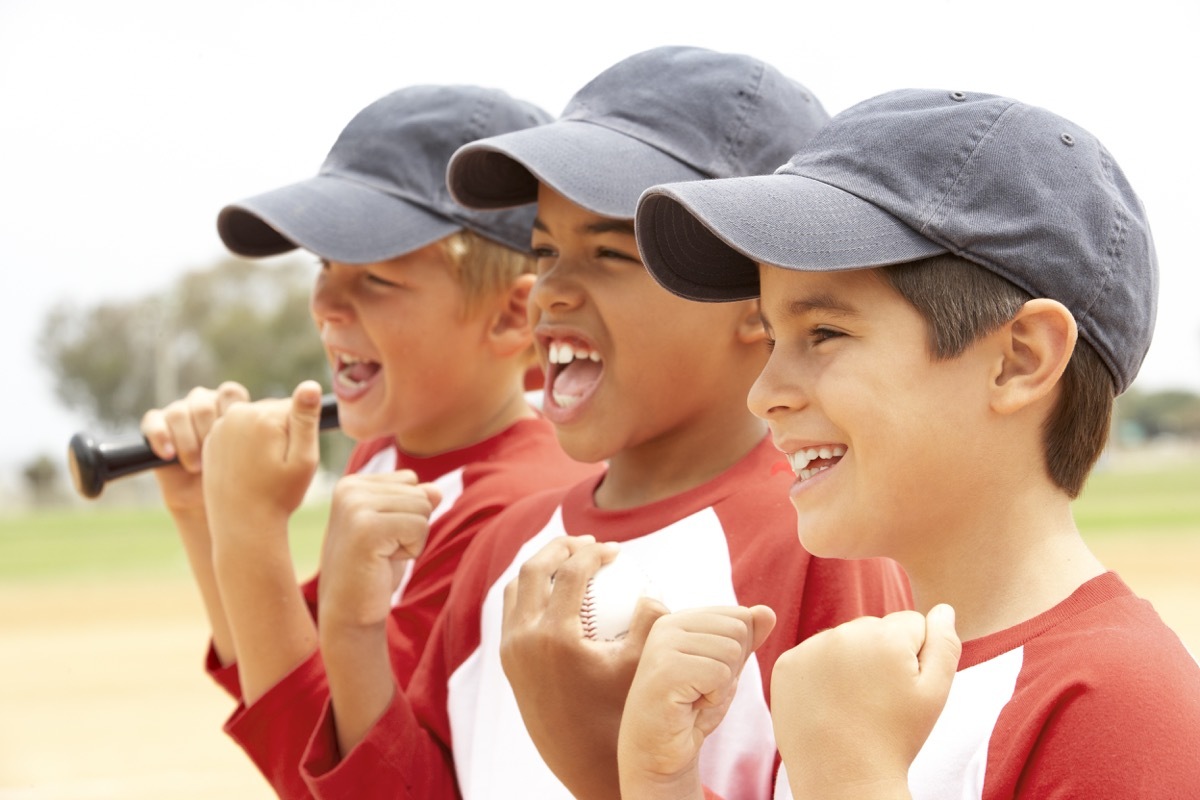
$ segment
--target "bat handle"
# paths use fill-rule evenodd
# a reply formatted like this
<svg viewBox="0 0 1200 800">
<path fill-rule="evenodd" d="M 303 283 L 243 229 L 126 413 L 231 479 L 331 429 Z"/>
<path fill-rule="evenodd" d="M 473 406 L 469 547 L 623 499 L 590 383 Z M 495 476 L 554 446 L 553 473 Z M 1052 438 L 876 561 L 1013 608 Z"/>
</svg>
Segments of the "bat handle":
<svg viewBox="0 0 1200 800">
<path fill-rule="evenodd" d="M 99 496 L 107 482 L 124 476 L 176 463 L 175 459 L 163 459 L 154 454 L 147 440 L 142 435 L 134 435 L 103 441 L 99 441 L 87 433 L 78 432 L 69 440 L 68 461 L 74 484 L 78 492 L 86 498 L 94 498 Z M 323 431 L 339 428 L 336 397 L 330 393 L 322 398 L 319 429 Z"/>
</svg>

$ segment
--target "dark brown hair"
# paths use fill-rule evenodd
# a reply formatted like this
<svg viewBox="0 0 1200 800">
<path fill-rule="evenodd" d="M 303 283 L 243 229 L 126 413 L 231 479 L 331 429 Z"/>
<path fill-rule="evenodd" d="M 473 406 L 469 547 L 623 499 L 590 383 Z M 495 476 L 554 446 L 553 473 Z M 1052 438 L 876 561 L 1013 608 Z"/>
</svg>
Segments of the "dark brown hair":
<svg viewBox="0 0 1200 800">
<path fill-rule="evenodd" d="M 885 280 L 919 312 L 926 321 L 932 357 L 939 360 L 952 359 L 965 351 L 973 342 L 1012 319 L 1031 295 L 1002 277 L 961 257 L 947 254 L 909 263 L 884 267 L 880 271 Z M 1057 402 L 1043 424 L 1044 461 L 1051 479 L 1072 498 L 1077 497 L 1093 465 L 1102 453 L 1110 427 L 1115 394 L 1114 379 L 1092 346 L 1080 337 L 1062 378 Z"/>
</svg>

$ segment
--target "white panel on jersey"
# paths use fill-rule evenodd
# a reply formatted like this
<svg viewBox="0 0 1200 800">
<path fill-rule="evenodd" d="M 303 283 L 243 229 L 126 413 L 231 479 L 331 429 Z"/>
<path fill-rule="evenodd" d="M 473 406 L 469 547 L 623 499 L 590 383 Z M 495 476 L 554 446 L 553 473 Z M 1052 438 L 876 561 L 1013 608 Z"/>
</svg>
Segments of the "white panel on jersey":
<svg viewBox="0 0 1200 800">
<path fill-rule="evenodd" d="M 1002 709 L 1011 700 L 1023 661 L 1023 648 L 1017 648 L 1000 656 L 956 673 L 946 705 L 927 740 L 909 770 L 909 783 L 914 800 L 926 798 L 981 798 L 983 790 L 989 740 Z"/>
<path fill-rule="evenodd" d="M 397 457 L 397 450 L 393 445 L 378 452 L 359 469 L 356 474 L 378 474 L 396 471 Z"/>
<path fill-rule="evenodd" d="M 1002 710 L 1012 697 L 1023 660 L 1023 648 L 1018 648 L 996 658 L 958 672 L 955 676 L 947 702 L 932 731 L 910 768 L 908 781 L 913 800 L 928 800 L 954 798 L 958 800 L 976 800 L 982 797 L 989 739 Z M 781 764 L 774 794 L 775 800 L 792 800 L 785 767 Z"/>
<path fill-rule="evenodd" d="M 480 647 L 450 677 L 448 708 L 452 726 L 453 754 L 463 798 L 570 799 L 570 795 L 544 764 L 524 729 L 516 702 L 500 663 L 499 652 L 504 586 L 517 575 L 520 565 L 555 537 L 566 535 L 559 510 L 542 531 L 522 547 L 516 558 L 489 591 L 482 610 Z M 713 605 L 737 605 L 725 535 L 715 512 L 707 508 L 659 531 L 620 545 L 650 571 L 665 604 L 673 611 Z M 728 800 L 766 796 L 775 759 L 771 724 L 761 687 L 761 672 L 753 655 L 742 673 L 737 693 L 722 727 L 706 742 L 700 763 L 705 784 Z M 720 762 L 703 754 L 719 747 L 724 760 Z"/>
<path fill-rule="evenodd" d="M 462 472 L 460 468 L 438 478 L 434 483 L 442 491 L 443 499 L 433 511 L 430 518 L 431 523 L 435 521 L 458 500 L 463 491 Z M 394 445 L 379 451 L 358 470 L 356 474 L 383 474 L 396 471 L 398 454 Z M 392 608 L 399 604 L 413 571 L 413 560 L 409 560 L 397 588 L 391 598 Z"/>
</svg>

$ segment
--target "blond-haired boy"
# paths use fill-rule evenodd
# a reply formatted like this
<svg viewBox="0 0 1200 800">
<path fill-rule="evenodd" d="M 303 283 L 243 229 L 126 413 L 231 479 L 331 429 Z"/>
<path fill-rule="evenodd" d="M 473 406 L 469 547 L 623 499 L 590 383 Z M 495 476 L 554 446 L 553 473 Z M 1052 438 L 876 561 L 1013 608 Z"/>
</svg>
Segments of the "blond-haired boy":
<svg viewBox="0 0 1200 800">
<path fill-rule="evenodd" d="M 533 343 L 525 308 L 533 277 L 527 244 L 533 212 L 519 209 L 502 215 L 477 214 L 455 204 L 444 184 L 445 165 L 456 148 L 481 135 L 517 130 L 546 122 L 546 113 L 495 88 L 452 86 L 408 86 L 362 108 L 342 131 L 316 176 L 225 207 L 218 216 L 218 230 L 231 251 L 256 258 L 303 247 L 321 260 L 311 299 L 312 315 L 331 367 L 341 429 L 358 442 L 332 500 L 322 563 L 355 545 L 389 566 L 378 602 L 368 608 L 331 607 L 326 613 L 354 617 L 360 637 L 360 672 L 379 677 L 385 693 L 407 685 L 453 580 L 459 558 L 487 518 L 531 491 L 568 482 L 594 470 L 563 455 L 549 423 L 528 405 L 523 391 Z M 181 466 L 159 471 L 161 489 L 181 534 L 214 631 L 208 669 L 241 703 L 225 727 L 282 797 L 309 797 L 298 768 L 309 733 L 329 696 L 358 699 L 357 682 L 334 680 L 322 667 L 314 618 L 331 581 L 314 579 L 298 587 L 287 536 L 288 520 L 308 486 L 317 463 L 319 384 L 306 381 L 289 400 L 246 403 L 246 390 L 235 384 L 193 391 L 187 398 L 146 416 L 142 429 L 160 456 L 178 456 Z M 346 728 L 370 723 L 345 713 Z"/>
</svg>

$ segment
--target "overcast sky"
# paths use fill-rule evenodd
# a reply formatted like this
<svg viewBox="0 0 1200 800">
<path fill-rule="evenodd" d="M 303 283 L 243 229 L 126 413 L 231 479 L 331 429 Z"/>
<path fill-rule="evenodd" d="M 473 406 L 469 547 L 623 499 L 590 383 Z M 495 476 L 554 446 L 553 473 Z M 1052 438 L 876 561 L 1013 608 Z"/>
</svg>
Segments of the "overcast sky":
<svg viewBox="0 0 1200 800">
<path fill-rule="evenodd" d="M 65 299 L 83 305 L 145 295 L 224 255 L 213 221 L 221 205 L 313 174 L 339 131 L 357 110 L 391 90 L 413 83 L 474 83 L 501 87 L 557 114 L 577 87 L 630 53 L 663 44 L 689 44 L 757 55 L 808 86 L 832 114 L 877 93 L 909 86 L 995 92 L 1049 108 L 1094 132 L 1120 162 L 1148 209 L 1163 273 L 1156 338 L 1136 385 L 1148 389 L 1179 387 L 1200 391 L 1200 269 L 1187 237 L 1200 226 L 1200 183 L 1194 118 L 1200 7 L 1197 2 L 974 2 L 946 0 L 758 3 L 648 0 L 423 3 L 404 0 L 209 0 L 197 4 L 152 0 L 0 0 L 0 231 L 5 309 L 0 326 L 11 363 L 0 396 L 0 474 L 44 452 L 57 456 L 84 421 L 57 405 L 49 371 L 36 361 L 35 336 L 49 307 Z"/>
</svg>

